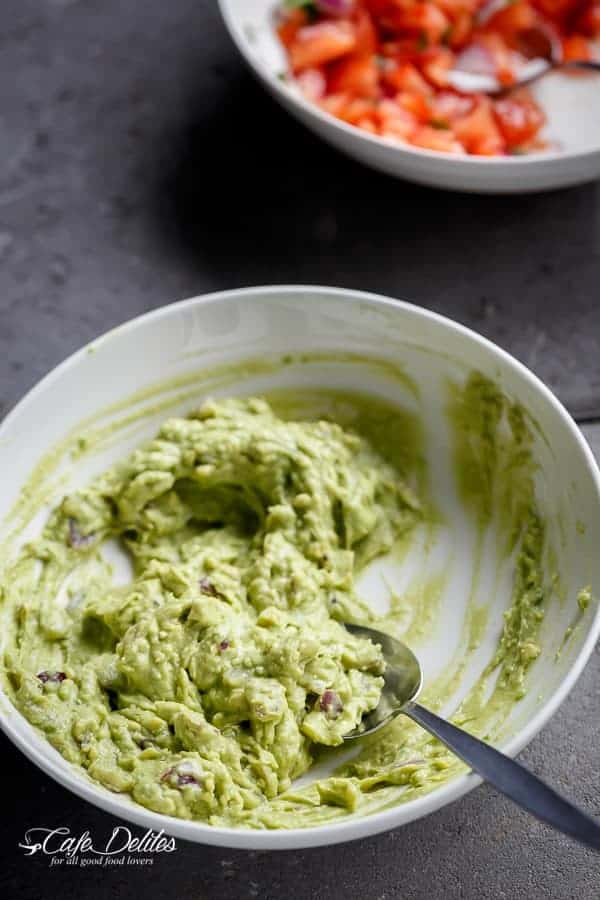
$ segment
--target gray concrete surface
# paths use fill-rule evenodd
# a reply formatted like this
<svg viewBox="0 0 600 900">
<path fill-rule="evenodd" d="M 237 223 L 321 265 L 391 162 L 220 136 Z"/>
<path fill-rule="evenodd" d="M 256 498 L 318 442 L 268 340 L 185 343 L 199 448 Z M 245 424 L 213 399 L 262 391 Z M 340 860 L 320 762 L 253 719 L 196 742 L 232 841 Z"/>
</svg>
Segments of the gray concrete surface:
<svg viewBox="0 0 600 900">
<path fill-rule="evenodd" d="M 434 192 L 393 181 L 360 168 L 319 143 L 266 98 L 239 62 L 210 0 L 153 0 L 126 4 L 111 0 L 3 0 L 0 34 L 0 414 L 57 361 L 100 332 L 142 311 L 182 297 L 224 287 L 271 282 L 329 283 L 380 291 L 434 308 L 480 330 L 525 361 L 547 381 L 580 419 L 600 418 L 600 187 L 596 185 L 532 197 L 478 198 Z M 0 891 L 19 900 L 135 897 L 209 900 L 224 898 L 363 900 L 489 900 L 523 898 L 596 900 L 600 895 L 599 860 L 533 821 L 485 787 L 426 820 L 388 834 L 343 847 L 282 854 L 244 854 L 180 844 L 177 854 L 158 858 L 151 870 L 54 870 L 37 856 L 26 860 L 17 845 L 27 827 L 68 825 L 74 834 L 88 829 L 100 839 L 111 831 L 114 820 L 77 799 L 43 776 L 2 738 L 0 778 L 4 802 L 0 841 Z M 600 816 L 600 653 L 597 649 L 570 699 L 522 756 L 525 762 Z M 600 426 L 588 431 L 600 453 Z"/>
</svg>

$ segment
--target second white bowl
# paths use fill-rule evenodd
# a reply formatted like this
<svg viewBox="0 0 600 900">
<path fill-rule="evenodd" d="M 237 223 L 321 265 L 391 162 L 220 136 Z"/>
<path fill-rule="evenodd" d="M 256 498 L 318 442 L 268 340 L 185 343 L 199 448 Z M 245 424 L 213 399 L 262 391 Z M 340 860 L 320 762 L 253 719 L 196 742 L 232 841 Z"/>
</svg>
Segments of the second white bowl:
<svg viewBox="0 0 600 900">
<path fill-rule="evenodd" d="M 286 109 L 320 137 L 344 153 L 373 168 L 394 176 L 435 187 L 478 193 L 508 193 L 531 192 L 574 185 L 600 177 L 600 76 L 574 78 L 559 74 L 549 75 L 535 86 L 534 91 L 550 120 L 544 134 L 561 148 L 557 151 L 534 154 L 528 156 L 494 157 L 460 156 L 394 144 L 347 124 L 324 112 L 304 98 L 294 84 L 279 77 L 287 66 L 284 53 L 274 30 L 273 15 L 276 5 L 272 0 L 218 0 L 223 19 L 240 52 L 264 86 Z"/>
</svg>

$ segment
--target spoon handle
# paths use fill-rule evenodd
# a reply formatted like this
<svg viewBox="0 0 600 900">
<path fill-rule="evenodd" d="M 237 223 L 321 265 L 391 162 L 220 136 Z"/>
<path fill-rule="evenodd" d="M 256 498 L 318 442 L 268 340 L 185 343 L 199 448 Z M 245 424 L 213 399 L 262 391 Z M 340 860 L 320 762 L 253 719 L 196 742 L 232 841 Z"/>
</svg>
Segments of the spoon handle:
<svg viewBox="0 0 600 900">
<path fill-rule="evenodd" d="M 484 779 L 519 805 L 543 821 L 592 848 L 600 851 L 600 825 L 517 762 L 480 740 L 417 704 L 409 703 L 403 709 L 404 713 L 440 740 Z"/>
<path fill-rule="evenodd" d="M 598 72 L 600 71 L 600 62 L 589 60 L 576 60 L 572 61 L 567 61 L 560 66 L 561 69 L 570 68 L 583 69 Z"/>
</svg>

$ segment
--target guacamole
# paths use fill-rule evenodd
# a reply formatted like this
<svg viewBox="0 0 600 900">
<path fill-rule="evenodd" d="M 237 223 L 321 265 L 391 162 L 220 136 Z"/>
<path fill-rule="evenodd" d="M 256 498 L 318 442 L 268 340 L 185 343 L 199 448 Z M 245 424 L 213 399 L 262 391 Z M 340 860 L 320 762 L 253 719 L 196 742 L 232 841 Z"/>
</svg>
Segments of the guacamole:
<svg viewBox="0 0 600 900">
<path fill-rule="evenodd" d="M 305 399 L 262 398 L 211 400 L 185 417 L 169 418 L 152 441 L 59 503 L 39 536 L 27 543 L 5 571 L 1 587 L 5 617 L 4 683 L 15 705 L 67 760 L 84 769 L 90 778 L 154 811 L 217 825 L 277 828 L 317 825 L 357 811 L 364 814 L 414 797 L 465 770 L 464 765 L 428 734 L 402 716 L 365 742 L 329 776 L 298 784 L 298 778 L 342 749 L 343 739 L 379 701 L 385 666 L 378 646 L 350 635 L 341 623 L 352 620 L 403 636 L 397 602 L 410 603 L 410 591 L 378 617 L 358 595 L 354 582 L 370 561 L 408 541 L 418 529 L 434 529 L 437 515 L 423 476 L 422 436 L 411 415 L 376 399 L 313 394 Z M 483 536 L 495 510 L 504 557 L 515 560 L 514 591 L 496 654 L 452 718 L 488 738 L 523 694 L 526 669 L 540 652 L 537 636 L 546 597 L 542 563 L 545 529 L 535 507 L 529 432 L 519 409 L 476 372 L 461 386 L 450 386 L 447 410 L 455 445 L 450 449 L 461 500 Z M 437 709 L 459 682 L 484 620 L 481 609 L 469 613 L 460 658 L 436 683 L 426 683 L 424 702 Z M 132 571 L 124 576 L 110 563 L 116 546 L 125 552 Z M 432 627 L 422 590 L 416 612 L 423 628 Z"/>
<path fill-rule="evenodd" d="M 379 647 L 349 634 L 340 621 L 370 619 L 369 611 L 354 593 L 354 574 L 416 522 L 421 504 L 406 484 L 363 438 L 329 422 L 283 422 L 261 398 L 207 403 L 191 416 L 167 420 L 154 440 L 82 490 L 65 498 L 48 522 L 41 537 L 26 549 L 15 569 L 10 594 L 15 607 L 15 640 L 5 659 L 17 706 L 68 760 L 84 767 L 91 777 L 113 791 L 128 792 L 138 802 L 158 812 L 210 821 L 231 821 L 286 791 L 311 765 L 316 746 L 336 746 L 379 701 L 384 665 Z M 100 551 L 107 540 L 117 538 L 127 549 L 133 565 L 133 581 L 115 588 Z M 66 585 L 63 605 L 55 602 L 60 585 Z"/>
</svg>

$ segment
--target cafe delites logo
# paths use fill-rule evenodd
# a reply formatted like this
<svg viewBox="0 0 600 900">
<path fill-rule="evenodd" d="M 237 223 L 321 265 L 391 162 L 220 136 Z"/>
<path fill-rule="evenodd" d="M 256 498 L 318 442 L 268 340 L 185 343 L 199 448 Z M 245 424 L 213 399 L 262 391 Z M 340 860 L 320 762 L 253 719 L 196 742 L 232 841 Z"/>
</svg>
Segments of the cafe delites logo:
<svg viewBox="0 0 600 900">
<path fill-rule="evenodd" d="M 156 856 L 160 854 L 170 854 L 177 850 L 175 839 L 161 831 L 148 830 L 141 836 L 135 835 L 128 827 L 120 825 L 114 827 L 112 832 L 104 842 L 92 837 L 88 830 L 75 835 L 67 826 L 53 828 L 35 827 L 26 830 L 23 841 L 18 844 L 27 857 L 38 855 L 47 859 L 50 866 L 145 866 L 152 865 Z"/>
</svg>

